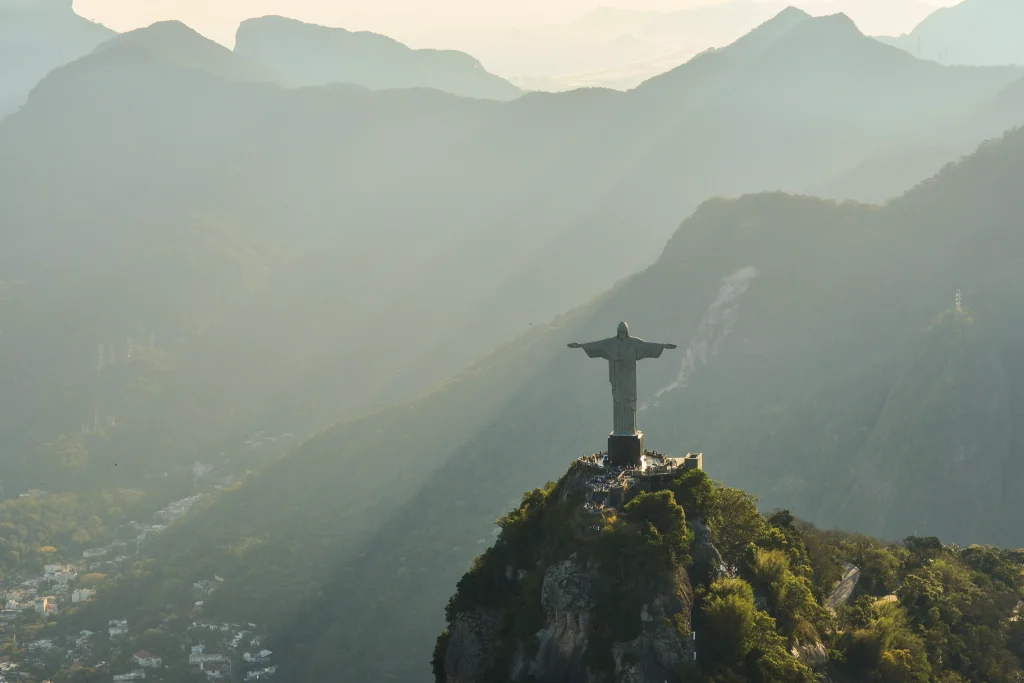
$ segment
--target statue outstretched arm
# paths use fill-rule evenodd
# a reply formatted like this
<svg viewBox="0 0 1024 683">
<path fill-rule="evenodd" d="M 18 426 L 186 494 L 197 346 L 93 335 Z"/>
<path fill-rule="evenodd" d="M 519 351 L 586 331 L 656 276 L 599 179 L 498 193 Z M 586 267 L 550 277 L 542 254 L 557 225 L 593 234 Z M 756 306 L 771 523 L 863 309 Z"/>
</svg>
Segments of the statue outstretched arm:
<svg viewBox="0 0 1024 683">
<path fill-rule="evenodd" d="M 573 349 L 580 348 L 591 358 L 602 358 L 612 360 L 614 355 L 613 340 L 611 339 L 582 343 L 575 342 L 568 344 L 568 347 Z"/>
<path fill-rule="evenodd" d="M 668 343 L 650 342 L 643 340 L 634 338 L 633 343 L 636 350 L 636 359 L 639 360 L 647 358 L 659 358 L 664 350 L 678 348 L 675 344 Z"/>
</svg>

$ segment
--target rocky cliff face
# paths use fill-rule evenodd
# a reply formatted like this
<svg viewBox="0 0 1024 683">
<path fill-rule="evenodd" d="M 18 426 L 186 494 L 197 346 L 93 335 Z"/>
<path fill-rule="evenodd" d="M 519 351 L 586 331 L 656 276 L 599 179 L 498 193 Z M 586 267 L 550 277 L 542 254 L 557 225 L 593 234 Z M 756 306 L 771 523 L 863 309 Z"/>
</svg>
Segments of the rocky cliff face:
<svg viewBox="0 0 1024 683">
<path fill-rule="evenodd" d="M 664 577 L 650 602 L 643 605 L 635 617 L 641 625 L 641 633 L 629 641 L 612 643 L 611 654 L 612 670 L 596 670 L 588 665 L 588 650 L 597 599 L 594 588 L 601 583 L 600 569 L 575 555 L 546 568 L 538 598 L 544 612 L 544 626 L 534 634 L 532 642 L 519 642 L 508 666 L 508 678 L 513 681 L 537 681 L 541 683 L 649 683 L 680 680 L 676 673 L 693 657 L 692 640 L 677 628 L 680 621 L 688 626 L 692 602 L 685 573 Z M 501 611 L 480 608 L 459 614 L 451 626 L 444 662 L 445 679 L 450 683 L 484 683 L 495 673 L 503 628 L 508 616 Z"/>
<path fill-rule="evenodd" d="M 695 520 L 696 533 L 686 533 L 682 510 L 670 496 L 652 493 L 652 478 L 639 472 L 607 469 L 591 458 L 576 464 L 558 486 L 550 486 L 543 498 L 526 507 L 516 519 L 503 520 L 504 531 L 498 543 L 460 583 L 460 591 L 449 606 L 449 631 L 440 639 L 435 657 L 435 675 L 448 683 L 482 683 L 493 680 L 534 681 L 541 683 L 662 683 L 682 680 L 694 658 L 690 619 L 694 601 L 688 573 L 676 550 L 691 550 L 704 561 L 722 561 L 703 522 Z M 635 543 L 655 526 L 659 528 L 642 542 L 678 543 L 679 549 L 665 545 L 652 553 L 642 568 L 631 562 L 644 551 L 631 552 L 619 543 Z M 607 504 L 609 488 L 622 489 L 623 506 Z"/>
<path fill-rule="evenodd" d="M 1019 680 L 1022 669 L 1010 643 L 1018 643 L 1024 553 L 979 546 L 944 546 L 937 538 L 909 538 L 901 548 L 857 534 L 820 530 L 780 509 L 765 518 L 747 493 L 710 481 L 701 470 L 678 469 L 671 460 L 646 470 L 609 468 L 599 457 L 580 458 L 560 481 L 526 494 L 521 505 L 501 520 L 501 535 L 462 578 L 446 609 L 448 629 L 438 638 L 433 661 L 435 683 L 721 683 L 728 682 L 813 683 L 841 681 L 896 680 L 982 680 L 1003 683 Z M 986 605 L 972 616 L 953 606 Z M 990 638 L 977 642 L 977 633 L 989 633 Z"/>
</svg>

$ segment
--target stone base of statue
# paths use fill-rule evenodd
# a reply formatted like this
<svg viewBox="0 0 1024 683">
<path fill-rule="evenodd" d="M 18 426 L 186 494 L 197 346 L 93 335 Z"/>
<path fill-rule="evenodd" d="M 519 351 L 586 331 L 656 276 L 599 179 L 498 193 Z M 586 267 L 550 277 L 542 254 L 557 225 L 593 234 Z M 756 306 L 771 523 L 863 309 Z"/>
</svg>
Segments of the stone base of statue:
<svg viewBox="0 0 1024 683">
<path fill-rule="evenodd" d="M 631 435 L 610 434 L 608 438 L 608 451 L 609 463 L 614 466 L 629 467 L 640 467 L 642 455 L 644 451 L 644 436 L 641 431 Z"/>
</svg>

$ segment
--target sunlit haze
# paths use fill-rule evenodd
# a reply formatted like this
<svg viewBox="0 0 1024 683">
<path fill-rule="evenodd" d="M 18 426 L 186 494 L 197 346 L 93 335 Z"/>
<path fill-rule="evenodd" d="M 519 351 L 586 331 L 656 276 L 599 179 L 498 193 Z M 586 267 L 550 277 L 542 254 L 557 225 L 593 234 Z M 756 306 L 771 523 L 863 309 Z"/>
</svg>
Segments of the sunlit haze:
<svg viewBox="0 0 1024 683">
<path fill-rule="evenodd" d="M 0 683 L 1024 683 L 1024 61 L 1024 0 L 0 0 Z"/>
<path fill-rule="evenodd" d="M 629 3 L 597 0 L 502 0 L 484 3 L 473 0 L 442 0 L 434 3 L 417 0 L 390 0 L 326 2 L 322 0 L 148 0 L 76 0 L 75 9 L 80 14 L 122 32 L 163 20 L 177 19 L 224 45 L 233 46 L 236 26 L 246 18 L 277 14 L 313 23 L 386 34 L 415 47 L 458 49 L 474 54 L 489 69 L 506 77 L 547 77 L 618 67 L 622 64 L 653 60 L 673 65 L 706 48 L 728 43 L 787 4 L 776 0 L 647 0 Z M 957 0 L 795 0 L 791 3 L 816 15 L 845 11 L 865 33 L 895 35 L 908 31 L 936 7 L 956 4 Z M 695 21 L 692 29 L 654 35 L 643 26 L 659 13 L 677 12 L 712 6 L 728 6 L 727 20 Z M 594 14 L 597 9 L 615 9 L 631 15 L 628 19 L 614 13 Z M 659 64 L 648 67 L 657 72 Z"/>
</svg>

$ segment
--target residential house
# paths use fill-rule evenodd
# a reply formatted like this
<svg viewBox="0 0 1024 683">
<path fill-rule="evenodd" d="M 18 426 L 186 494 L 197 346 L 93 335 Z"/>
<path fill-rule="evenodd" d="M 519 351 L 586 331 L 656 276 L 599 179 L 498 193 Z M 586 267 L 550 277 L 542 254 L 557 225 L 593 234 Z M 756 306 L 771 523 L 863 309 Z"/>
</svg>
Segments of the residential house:
<svg viewBox="0 0 1024 683">
<path fill-rule="evenodd" d="M 189 659 L 190 664 L 198 664 L 199 668 L 206 676 L 208 680 L 212 681 L 228 679 L 231 675 L 231 662 L 229 658 L 222 654 L 192 654 Z"/>
<path fill-rule="evenodd" d="M 84 559 L 88 559 L 93 558 L 100 557 L 106 554 L 107 550 L 106 548 L 93 548 L 91 549 L 87 549 L 83 551 L 82 555 Z"/>
<path fill-rule="evenodd" d="M 251 664 L 259 664 L 268 662 L 272 654 L 271 650 L 263 649 L 254 655 L 247 652 L 243 654 L 243 660 Z"/>
<path fill-rule="evenodd" d="M 230 662 L 225 656 L 223 659 L 215 661 L 208 661 L 200 665 L 200 669 L 206 676 L 207 680 L 211 681 L 226 680 L 231 677 L 231 667 Z"/>
<path fill-rule="evenodd" d="M 146 678 L 146 673 L 142 670 L 134 670 L 128 673 L 115 675 L 112 677 L 113 683 L 128 683 L 132 681 L 143 680 Z"/>
<path fill-rule="evenodd" d="M 127 620 L 110 620 L 108 623 L 108 633 L 111 638 L 122 635 L 126 635 L 128 632 L 128 624 Z"/>
<path fill-rule="evenodd" d="M 160 668 L 162 665 L 162 660 L 160 657 L 156 657 L 144 650 L 140 650 L 133 655 L 133 660 L 140 666 L 144 668 Z"/>
<path fill-rule="evenodd" d="M 80 588 L 73 591 L 71 595 L 71 599 L 72 603 L 76 604 L 84 602 L 94 595 L 96 591 L 94 589 Z"/>
<path fill-rule="evenodd" d="M 53 614 L 58 611 L 56 598 L 52 596 L 47 596 L 35 599 L 35 612 L 42 614 Z"/>
</svg>

